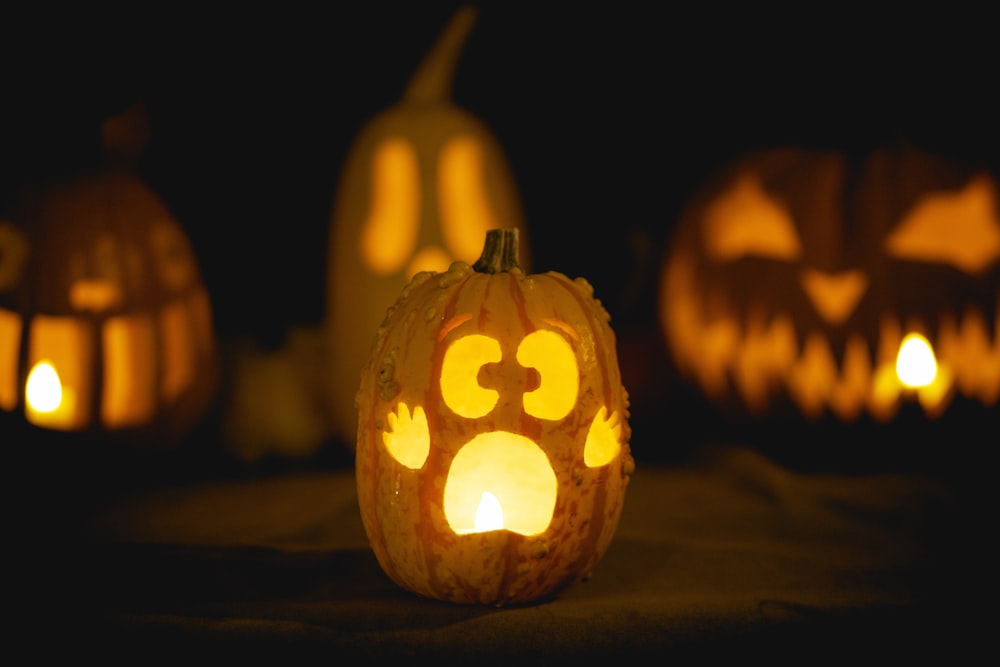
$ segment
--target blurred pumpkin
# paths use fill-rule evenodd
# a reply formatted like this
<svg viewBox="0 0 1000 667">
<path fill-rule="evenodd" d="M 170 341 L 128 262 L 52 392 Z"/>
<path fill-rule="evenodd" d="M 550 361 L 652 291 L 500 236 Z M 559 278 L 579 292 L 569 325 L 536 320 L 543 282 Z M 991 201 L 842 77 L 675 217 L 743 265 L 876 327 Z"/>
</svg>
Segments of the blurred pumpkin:
<svg viewBox="0 0 1000 667">
<path fill-rule="evenodd" d="M 370 336 L 409 279 L 422 270 L 445 271 L 453 260 L 475 261 L 488 228 L 513 227 L 525 230 L 515 185 L 501 147 L 488 127 L 472 114 L 450 102 L 449 91 L 459 53 L 474 22 L 477 12 L 468 7 L 459 10 L 413 77 L 400 102 L 373 118 L 358 134 L 342 172 L 333 209 L 328 257 L 327 318 L 333 434 L 353 446 L 357 414 L 354 402 L 359 374 L 371 342 Z M 521 241 L 527 258 L 527 238 Z"/>
<path fill-rule="evenodd" d="M 516 264 L 517 230 L 495 230 L 489 234 L 482 255 L 473 267 L 457 261 L 444 273 L 421 272 L 409 283 L 380 326 L 361 379 L 356 459 L 357 488 L 362 519 L 371 545 L 383 569 L 399 585 L 419 595 L 454 602 L 499 605 L 534 601 L 587 577 L 612 541 L 634 465 L 630 450 L 629 405 L 617 361 L 616 341 L 606 312 L 584 279 L 571 280 L 557 272 L 528 275 Z"/>
<path fill-rule="evenodd" d="M 928 418 L 940 417 L 957 393 L 991 407 L 1000 397 L 1000 215 L 996 175 L 912 146 L 900 146 L 855 156 L 835 151 L 777 148 L 738 157 L 697 193 L 683 213 L 663 260 L 660 278 L 659 309 L 663 334 L 678 368 L 717 405 L 737 406 L 757 415 L 773 415 L 790 402 L 794 413 L 813 419 L 829 415 L 846 424 L 865 414 L 887 423 L 907 400 L 919 402 Z"/>
<path fill-rule="evenodd" d="M 0 409 L 43 429 L 140 439 L 147 443 L 174 443 L 188 433 L 207 408 L 214 395 L 217 371 L 210 299 L 186 234 L 160 197 L 138 178 L 128 160 L 134 159 L 145 143 L 145 110 L 140 103 L 120 116 L 108 119 L 102 129 L 107 162 L 100 166 L 24 186 L 9 217 L 0 220 Z"/>
</svg>

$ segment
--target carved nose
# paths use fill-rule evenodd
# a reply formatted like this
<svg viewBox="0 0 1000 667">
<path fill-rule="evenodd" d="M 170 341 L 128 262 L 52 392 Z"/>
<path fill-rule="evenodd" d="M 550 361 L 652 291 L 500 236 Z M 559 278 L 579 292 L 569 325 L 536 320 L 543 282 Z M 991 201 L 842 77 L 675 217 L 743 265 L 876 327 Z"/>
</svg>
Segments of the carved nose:
<svg viewBox="0 0 1000 667">
<path fill-rule="evenodd" d="M 823 319 L 832 324 L 839 324 L 846 320 L 854 311 L 868 284 L 867 276 L 860 270 L 852 270 L 834 274 L 808 269 L 801 274 L 801 281 L 804 290 Z"/>
<path fill-rule="evenodd" d="M 541 383 L 540 373 L 534 368 L 525 368 L 515 363 L 507 365 L 502 361 L 495 363 L 489 363 L 482 366 L 477 374 L 477 381 L 480 387 L 510 393 L 527 393 L 538 389 Z"/>
</svg>

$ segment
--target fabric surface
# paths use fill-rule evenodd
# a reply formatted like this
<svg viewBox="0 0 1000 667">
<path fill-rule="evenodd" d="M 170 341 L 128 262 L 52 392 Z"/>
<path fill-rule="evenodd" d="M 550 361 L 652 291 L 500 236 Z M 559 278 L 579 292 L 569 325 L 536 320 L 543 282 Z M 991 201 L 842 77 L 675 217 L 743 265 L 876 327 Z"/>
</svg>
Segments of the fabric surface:
<svg viewBox="0 0 1000 667">
<path fill-rule="evenodd" d="M 931 650 L 955 660 L 985 637 L 971 591 L 984 586 L 977 537 L 960 489 L 931 475 L 899 474 L 845 475 L 793 473 L 746 447 L 713 445 L 683 465 L 639 466 L 630 484 L 616 538 L 590 579 L 538 604 L 500 609 L 447 604 L 419 598 L 397 587 L 382 572 L 368 546 L 360 519 L 352 470 L 293 472 L 259 478 L 210 480 L 129 492 L 79 512 L 78 529 L 44 544 L 43 563 L 28 557 L 42 574 L 29 582 L 36 608 L 23 614 L 32 645 L 42 650 L 72 646 L 83 655 L 132 657 L 141 665 L 147 658 L 195 656 L 204 648 L 225 651 L 212 655 L 288 658 L 298 655 L 353 657 L 475 657 L 478 662 L 563 662 L 566 658 L 676 656 L 699 658 L 740 655 L 799 661 L 811 657 L 926 657 Z"/>
</svg>

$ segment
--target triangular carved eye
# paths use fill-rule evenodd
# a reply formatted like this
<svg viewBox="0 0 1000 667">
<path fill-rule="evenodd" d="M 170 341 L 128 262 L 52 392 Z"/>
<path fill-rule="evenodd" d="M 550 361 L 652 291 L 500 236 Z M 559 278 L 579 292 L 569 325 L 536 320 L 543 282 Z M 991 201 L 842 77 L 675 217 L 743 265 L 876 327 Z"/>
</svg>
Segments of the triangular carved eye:
<svg viewBox="0 0 1000 667">
<path fill-rule="evenodd" d="M 1000 258 L 1000 221 L 998 217 L 998 202 L 996 189 L 988 178 L 981 176 L 973 179 L 960 191 L 927 195 L 916 203 L 893 233 L 885 241 L 886 252 L 893 258 L 928 262 L 947 263 L 969 274 L 980 273 Z"/>
<path fill-rule="evenodd" d="M 756 177 L 745 175 L 738 179 L 707 208 L 703 227 L 705 248 L 710 258 L 716 261 L 731 261 L 746 256 L 755 256 L 790 261 L 798 258 L 801 253 L 801 244 L 793 222 L 786 208 L 767 194 Z"/>
</svg>

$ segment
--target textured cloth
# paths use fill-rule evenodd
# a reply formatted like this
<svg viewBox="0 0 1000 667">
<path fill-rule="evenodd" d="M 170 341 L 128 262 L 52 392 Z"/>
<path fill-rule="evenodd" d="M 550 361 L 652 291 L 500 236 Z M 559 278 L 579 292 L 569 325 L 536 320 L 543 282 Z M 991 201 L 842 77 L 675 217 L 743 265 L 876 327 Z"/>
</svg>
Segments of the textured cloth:
<svg viewBox="0 0 1000 667">
<path fill-rule="evenodd" d="M 42 635 L 41 648 L 61 649 L 69 640 L 87 655 L 132 657 L 139 664 L 161 656 L 195 656 L 202 647 L 221 650 L 220 656 L 289 658 L 297 654 L 333 657 L 475 657 L 478 662 L 561 662 L 568 658 L 738 655 L 792 661 L 839 656 L 925 657 L 933 650 L 955 660 L 983 637 L 971 591 L 983 586 L 977 541 L 960 491 L 939 478 L 916 474 L 825 475 L 791 472 L 746 447 L 710 447 L 682 465 L 639 466 L 631 482 L 617 536 L 590 579 L 538 604 L 500 609 L 447 604 L 419 598 L 397 587 L 383 574 L 367 544 L 358 509 L 353 472 L 345 470 L 287 472 L 271 476 L 201 481 L 132 491 L 82 512 L 73 541 L 48 543 L 47 590 L 28 626 Z"/>
</svg>

